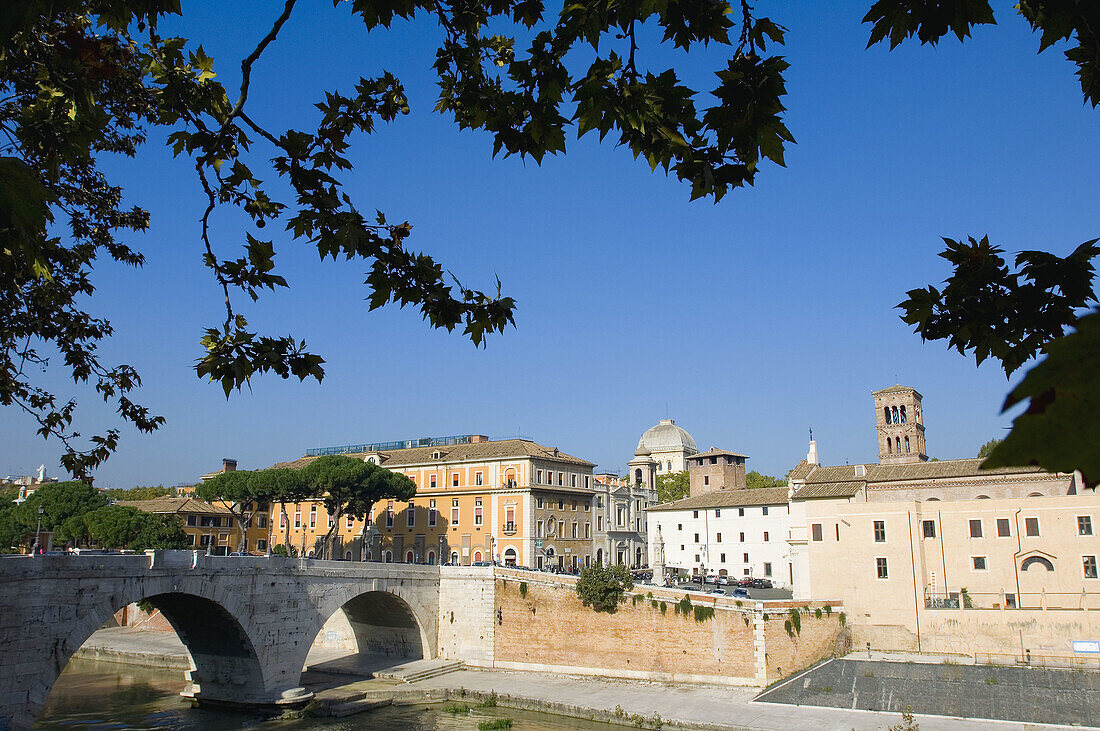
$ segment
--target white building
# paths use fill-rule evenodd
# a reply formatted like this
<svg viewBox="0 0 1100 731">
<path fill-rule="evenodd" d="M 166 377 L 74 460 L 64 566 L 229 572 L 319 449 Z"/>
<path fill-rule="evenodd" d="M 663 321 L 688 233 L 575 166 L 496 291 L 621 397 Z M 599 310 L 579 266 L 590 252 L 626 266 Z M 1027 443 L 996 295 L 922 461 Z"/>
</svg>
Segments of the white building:
<svg viewBox="0 0 1100 731">
<path fill-rule="evenodd" d="M 652 552 L 659 525 L 664 542 L 665 564 L 669 571 L 683 574 L 770 579 L 775 587 L 790 587 L 792 571 L 788 537 L 790 518 L 787 487 L 778 488 L 722 490 L 650 507 L 648 511 L 648 543 Z"/>
</svg>

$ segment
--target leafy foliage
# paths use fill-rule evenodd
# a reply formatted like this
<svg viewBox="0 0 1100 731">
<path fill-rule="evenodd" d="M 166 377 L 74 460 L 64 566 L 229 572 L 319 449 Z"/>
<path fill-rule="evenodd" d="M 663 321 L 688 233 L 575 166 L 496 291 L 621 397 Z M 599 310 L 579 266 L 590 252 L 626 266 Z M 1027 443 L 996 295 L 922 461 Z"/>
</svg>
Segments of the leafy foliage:
<svg viewBox="0 0 1100 731">
<path fill-rule="evenodd" d="M 178 516 L 147 513 L 131 506 L 106 505 L 82 516 L 89 536 L 101 547 L 139 550 L 152 549 L 183 549 L 189 546 L 182 522 Z"/>
<path fill-rule="evenodd" d="M 689 495 L 689 474 L 686 470 L 678 472 L 658 475 L 655 481 L 659 503 L 665 503 L 681 499 Z"/>
<path fill-rule="evenodd" d="M 199 245 L 225 300 L 225 318 L 204 330 L 196 373 L 221 385 L 227 397 L 259 374 L 322 380 L 324 359 L 293 335 L 264 335 L 253 330 L 233 299 L 289 286 L 275 267 L 280 238 L 260 235 L 269 223 L 280 222 L 290 238 L 311 244 L 319 255 L 363 263 L 371 311 L 388 303 L 418 307 L 430 327 L 461 330 L 476 346 L 515 323 L 513 298 L 466 287 L 432 258 L 409 247 L 413 226 L 352 202 L 339 176 L 351 169 L 349 140 L 411 111 L 401 81 L 389 73 L 361 79 L 348 91 L 327 91 L 317 103 L 316 129 L 268 130 L 248 113 L 252 67 L 277 38 L 295 10 L 296 0 L 287 0 L 241 66 L 241 85 L 234 98 L 217 79 L 213 59 L 189 39 L 161 35 L 158 20 L 182 12 L 178 0 L 99 0 L 95 2 L 11 0 L 0 24 L 0 276 L 0 403 L 20 408 L 38 421 L 40 434 L 65 443 L 64 467 L 81 479 L 117 449 L 119 429 L 88 437 L 84 449 L 73 426 L 76 405 L 33 383 L 26 366 L 46 368 L 48 349 L 59 350 L 73 380 L 92 384 L 129 424 L 150 432 L 164 422 L 128 397 L 142 382 L 132 366 L 101 364 L 96 348 L 113 327 L 82 308 L 95 289 L 91 275 L 98 256 L 139 267 L 144 257 L 120 239 L 150 226 L 145 210 L 122 207 L 123 190 L 107 181 L 96 163 L 107 152 L 135 156 L 150 132 L 163 128 L 174 154 L 190 156 L 206 198 Z M 784 144 L 794 141 L 782 120 L 785 60 L 765 54 L 768 44 L 782 44 L 784 29 L 740 3 L 739 13 L 725 0 L 654 2 L 583 0 L 550 12 L 538 1 L 352 0 L 343 4 L 376 33 L 399 17 L 439 26 L 445 36 L 433 59 L 440 89 L 436 110 L 452 116 L 460 128 L 483 129 L 492 136 L 494 152 L 540 160 L 566 150 L 566 133 L 612 135 L 633 154 L 689 183 L 692 197 L 721 198 L 729 189 L 751 184 L 765 158 L 782 165 Z M 686 87 L 673 68 L 646 68 L 638 28 L 651 23 L 662 31 L 660 42 L 688 52 L 709 44 L 728 47 L 711 90 Z M 237 256 L 216 252 L 211 217 L 223 205 L 240 209 L 252 221 Z M 257 164 L 290 185 L 294 201 L 272 199 Z M 531 39 L 527 51 L 516 50 L 519 35 Z M 65 236 L 52 233 L 66 222 Z"/>
<path fill-rule="evenodd" d="M 317 495 L 315 490 L 298 470 L 282 469 L 271 469 L 255 471 L 238 470 L 221 473 L 195 487 L 196 496 L 209 502 L 215 501 L 224 503 L 234 515 L 242 536 L 249 521 L 262 507 L 276 502 L 282 503 L 285 516 L 285 502 L 297 502 Z M 289 537 L 289 523 L 284 521 L 287 527 L 285 532 Z M 284 542 L 289 543 L 289 538 Z"/>
<path fill-rule="evenodd" d="M 983 462 L 983 468 L 1035 463 L 1052 470 L 1070 472 L 1079 468 L 1087 485 L 1094 486 L 1100 482 L 1100 452 L 1095 448 L 1100 441 L 1100 430 L 1093 415 L 1100 406 L 1100 313 L 1095 311 L 1079 319 L 1075 331 L 1048 344 L 1044 349 L 1047 357 L 1031 369 L 1007 397 L 1004 407 L 1006 411 L 1027 399 L 1028 408 L 1014 420 L 1013 429 Z"/>
<path fill-rule="evenodd" d="M 1000 439 L 991 439 L 980 447 L 976 457 L 981 458 L 985 458 L 989 456 L 997 446 L 1004 441 Z"/>
<path fill-rule="evenodd" d="M 625 592 L 633 587 L 633 582 L 629 568 L 625 564 L 603 565 L 596 564 L 582 570 L 576 584 L 576 592 L 584 606 L 589 606 L 598 612 L 614 613 L 623 599 Z"/>
<path fill-rule="evenodd" d="M 14 510 L 14 518 L 19 530 L 24 534 L 35 531 L 38 521 L 38 508 L 42 507 L 41 525 L 43 530 L 53 530 L 55 543 L 76 543 L 85 537 L 86 532 L 83 520 L 84 515 L 107 504 L 107 498 L 88 484 L 77 481 L 46 484 L 39 488 Z"/>
<path fill-rule="evenodd" d="M 374 503 L 384 498 L 406 501 L 415 497 L 416 484 L 403 474 L 395 473 L 368 462 L 341 455 L 327 455 L 316 459 L 301 470 L 302 476 L 314 494 L 322 499 L 332 523 L 325 537 L 325 556 L 329 554 L 332 539 L 342 517 L 349 516 L 362 520 L 368 515 Z"/>
<path fill-rule="evenodd" d="M 747 487 L 751 489 L 754 488 L 763 488 L 786 487 L 787 483 L 786 478 L 781 478 L 768 475 L 764 475 L 753 470 L 746 474 Z"/>
<path fill-rule="evenodd" d="M 121 500 L 148 500 L 171 495 L 173 491 L 162 486 L 140 486 L 128 489 L 115 488 L 102 491 L 105 496 L 110 500 L 114 501 Z"/>
</svg>

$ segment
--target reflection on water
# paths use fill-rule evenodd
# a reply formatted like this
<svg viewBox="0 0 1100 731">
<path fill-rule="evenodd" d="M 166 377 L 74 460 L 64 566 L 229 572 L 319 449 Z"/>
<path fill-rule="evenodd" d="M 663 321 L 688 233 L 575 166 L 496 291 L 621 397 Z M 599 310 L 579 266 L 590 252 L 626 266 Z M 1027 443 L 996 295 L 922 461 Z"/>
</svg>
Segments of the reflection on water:
<svg viewBox="0 0 1100 731">
<path fill-rule="evenodd" d="M 388 707 L 343 719 L 308 719 L 288 721 L 269 721 L 244 715 L 191 708 L 190 704 L 178 695 L 185 685 L 182 673 L 177 670 L 135 667 L 74 658 L 56 682 L 35 726 L 41 729 L 201 729 L 211 731 L 248 728 L 266 731 L 299 730 L 334 731 L 407 729 L 411 731 L 471 731 L 481 721 L 492 718 L 512 718 L 517 731 L 561 731 L 565 729 L 585 731 L 607 731 L 607 724 L 504 708 L 476 709 L 466 714 L 454 715 L 440 710 L 438 705 Z"/>
</svg>

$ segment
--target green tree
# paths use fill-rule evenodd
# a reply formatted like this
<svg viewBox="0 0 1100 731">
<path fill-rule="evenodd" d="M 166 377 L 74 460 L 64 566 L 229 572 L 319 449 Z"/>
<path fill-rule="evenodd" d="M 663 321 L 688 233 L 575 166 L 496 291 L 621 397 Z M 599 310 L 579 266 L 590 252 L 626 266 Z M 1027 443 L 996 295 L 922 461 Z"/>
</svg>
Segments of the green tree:
<svg viewBox="0 0 1100 731">
<path fill-rule="evenodd" d="M 614 613 L 623 599 L 625 592 L 633 587 L 633 582 L 629 567 L 624 564 L 604 565 L 595 564 L 582 570 L 576 584 L 576 591 L 584 606 L 590 606 L 597 612 Z"/>
<path fill-rule="evenodd" d="M 18 496 L 18 488 L 13 492 L 5 488 L 0 491 L 0 553 L 12 552 L 21 540 L 23 535 L 22 530 L 15 518 L 16 505 L 13 500 Z"/>
<path fill-rule="evenodd" d="M 378 499 L 389 498 L 406 501 L 414 497 L 416 489 L 415 483 L 403 474 L 395 473 L 365 461 L 341 455 L 329 455 L 318 458 L 301 469 L 303 477 L 324 503 L 330 520 L 330 526 L 324 538 L 323 558 L 331 557 L 332 542 L 342 517 L 350 516 L 363 521 L 375 503 Z"/>
<path fill-rule="evenodd" d="M 38 508 L 43 507 L 41 523 L 42 529 L 55 531 L 55 542 L 66 543 L 79 541 L 83 534 L 81 516 L 107 504 L 107 498 L 85 482 L 71 481 L 43 485 L 39 488 L 14 510 L 15 519 L 20 529 L 25 533 L 34 531 L 38 523 Z"/>
<path fill-rule="evenodd" d="M 250 72 L 296 10 L 296 0 L 272 10 L 272 25 L 241 64 L 242 84 L 232 95 L 216 78 L 212 59 L 188 39 L 160 35 L 158 20 L 181 12 L 179 0 L 8 0 L 0 30 L 0 194 L 0 293 L 3 357 L 0 361 L 0 403 L 22 409 L 38 420 L 41 434 L 64 442 L 63 466 L 80 477 L 115 451 L 120 431 L 110 428 L 81 449 L 71 428 L 75 403 L 62 403 L 27 376 L 48 361 L 32 344 L 42 342 L 62 351 L 75 381 L 92 380 L 100 396 L 116 404 L 123 419 L 148 432 L 164 422 L 128 396 L 141 382 L 133 367 L 103 365 L 95 348 L 111 331 L 111 324 L 84 311 L 82 298 L 94 291 L 91 275 L 98 255 L 139 267 L 143 255 L 120 239 L 150 226 L 145 210 L 122 207 L 123 191 L 108 182 L 96 164 L 104 154 L 135 155 L 148 134 L 160 127 L 177 155 L 190 155 L 207 198 L 198 245 L 225 298 L 224 319 L 205 330 L 197 374 L 219 383 L 228 395 L 265 371 L 287 378 L 323 378 L 323 359 L 293 336 L 263 336 L 252 330 L 233 299 L 288 286 L 275 267 L 277 240 L 260 238 L 267 223 L 276 222 L 324 256 L 358 261 L 366 268 L 371 310 L 391 302 L 418 307 L 432 328 L 462 329 L 475 345 L 513 323 L 513 298 L 449 283 L 440 263 L 409 248 L 412 224 L 359 213 L 371 206 L 353 203 L 338 175 L 349 168 L 349 137 L 410 112 L 402 83 L 389 73 L 359 80 L 351 91 L 320 94 L 316 130 L 275 130 L 262 127 L 249 113 Z M 566 132 L 609 134 L 653 168 L 660 166 L 691 185 L 691 196 L 720 198 L 731 188 L 752 183 L 762 159 L 783 163 L 784 144 L 793 140 L 781 120 L 784 60 L 765 54 L 768 43 L 782 43 L 783 29 L 741 3 L 738 13 L 726 1 L 615 4 L 589 0 L 550 11 L 539 1 L 467 2 L 463 0 L 352 0 L 343 3 L 374 37 L 397 18 L 438 26 L 444 38 L 433 59 L 439 87 L 437 111 L 452 116 L 459 127 L 488 131 L 496 153 L 541 159 L 565 151 Z M 709 44 L 726 47 L 707 106 L 696 106 L 697 90 L 682 84 L 674 68 L 646 67 L 648 46 L 667 45 L 692 53 Z M 237 258 L 215 250 L 212 216 L 219 207 L 237 207 L 253 222 Z M 274 175 L 293 188 L 294 204 L 273 200 L 260 181 Z M 58 218 L 69 224 L 65 239 L 51 235 Z M 644 25 L 661 29 L 659 42 L 637 30 Z M 516 51 L 516 35 L 531 39 L 527 51 Z"/>
<path fill-rule="evenodd" d="M 786 478 L 781 478 L 759 473 L 755 471 L 750 471 L 746 474 L 747 488 L 763 488 L 786 487 L 787 483 Z"/>
<path fill-rule="evenodd" d="M 211 479 L 196 485 L 195 496 L 208 502 L 221 502 L 232 514 L 237 525 L 240 539 L 238 545 L 243 547 L 246 527 L 259 510 L 261 505 L 268 505 L 272 500 L 272 495 L 264 490 L 265 484 L 252 471 L 242 470 L 218 473 Z"/>
<path fill-rule="evenodd" d="M 138 486 L 130 489 L 115 488 L 103 490 L 103 494 L 111 501 L 125 500 L 129 501 L 136 500 L 148 500 L 171 495 L 173 491 L 162 486 Z"/>
<path fill-rule="evenodd" d="M 994 438 L 983 444 L 980 448 L 977 454 L 977 458 L 987 458 L 1003 440 L 997 439 Z"/>
<path fill-rule="evenodd" d="M 177 516 L 149 513 L 130 506 L 106 505 L 82 516 L 89 536 L 101 547 L 140 550 L 160 548 L 182 549 L 188 547 L 188 540 L 181 521 Z"/>
<path fill-rule="evenodd" d="M 681 499 L 689 495 L 689 473 L 685 471 L 667 473 L 656 476 L 656 486 L 659 504 Z"/>
</svg>

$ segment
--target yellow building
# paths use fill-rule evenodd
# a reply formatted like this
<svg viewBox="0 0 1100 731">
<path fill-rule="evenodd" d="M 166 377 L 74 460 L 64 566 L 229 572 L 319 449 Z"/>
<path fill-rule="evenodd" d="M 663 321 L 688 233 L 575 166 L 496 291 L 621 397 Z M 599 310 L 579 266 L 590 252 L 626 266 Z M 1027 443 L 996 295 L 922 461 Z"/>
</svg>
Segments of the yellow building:
<svg viewBox="0 0 1100 731">
<path fill-rule="evenodd" d="M 129 501 L 125 500 L 115 501 L 116 505 L 133 507 L 148 513 L 175 515 L 182 520 L 184 533 L 189 537 L 190 545 L 196 549 L 203 549 L 218 555 L 225 555 L 239 550 L 240 532 L 234 515 L 224 506 L 214 505 L 191 497 L 163 497 L 154 499 Z"/>
<path fill-rule="evenodd" d="M 343 518 L 337 530 L 339 558 L 393 562 L 469 564 L 496 561 L 504 564 L 569 569 L 592 563 L 593 463 L 525 439 L 491 440 L 484 436 L 472 435 L 419 441 L 420 447 L 397 443 L 319 450 L 275 467 L 301 468 L 322 454 L 342 453 L 408 476 L 417 486 L 416 498 L 406 502 L 388 500 L 377 503 L 367 521 Z M 293 551 L 321 556 L 321 541 L 331 526 L 329 516 L 320 500 L 313 501 L 272 508 L 275 544 L 288 541 Z"/>
</svg>

